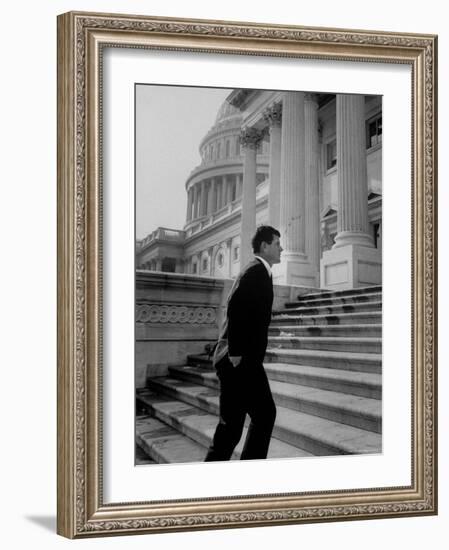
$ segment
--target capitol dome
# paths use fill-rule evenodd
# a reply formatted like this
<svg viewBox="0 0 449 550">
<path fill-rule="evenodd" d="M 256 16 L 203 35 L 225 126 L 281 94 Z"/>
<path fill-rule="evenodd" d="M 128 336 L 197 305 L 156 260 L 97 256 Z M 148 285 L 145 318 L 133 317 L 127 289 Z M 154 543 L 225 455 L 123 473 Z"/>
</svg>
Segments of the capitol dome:
<svg viewBox="0 0 449 550">
<path fill-rule="evenodd" d="M 223 121 L 230 118 L 237 117 L 241 118 L 241 113 L 239 109 L 230 104 L 226 99 L 220 107 L 216 115 L 215 124 L 218 124 Z"/>
<path fill-rule="evenodd" d="M 236 142 L 240 133 L 242 120 L 242 115 L 239 109 L 230 104 L 227 100 L 224 100 L 217 112 L 214 123 L 200 142 L 199 149 L 203 162 L 211 159 L 210 152 L 210 148 L 215 146 L 226 137 Z M 239 156 L 241 152 L 237 151 L 237 156 Z"/>
</svg>

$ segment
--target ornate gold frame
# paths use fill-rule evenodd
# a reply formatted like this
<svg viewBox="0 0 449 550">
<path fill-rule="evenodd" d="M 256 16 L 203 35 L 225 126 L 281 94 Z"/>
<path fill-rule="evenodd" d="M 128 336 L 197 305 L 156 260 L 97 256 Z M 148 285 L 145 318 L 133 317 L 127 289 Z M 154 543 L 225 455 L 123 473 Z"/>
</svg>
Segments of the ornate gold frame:
<svg viewBox="0 0 449 550">
<path fill-rule="evenodd" d="M 295 523 L 437 514 L 437 462 L 436 413 L 437 291 L 436 176 L 437 36 L 210 21 L 71 12 L 58 17 L 58 525 L 58 533 L 71 538 L 105 535 L 288 524 Z M 119 47 L 147 48 L 310 58 L 315 59 L 365 61 L 408 64 L 412 69 L 413 172 L 412 217 L 413 341 L 412 390 L 412 485 L 405 487 L 299 494 L 219 498 L 149 503 L 104 504 L 102 498 L 101 398 L 102 340 L 102 259 L 101 248 L 102 216 L 101 191 L 101 56 L 104 45 Z"/>
</svg>

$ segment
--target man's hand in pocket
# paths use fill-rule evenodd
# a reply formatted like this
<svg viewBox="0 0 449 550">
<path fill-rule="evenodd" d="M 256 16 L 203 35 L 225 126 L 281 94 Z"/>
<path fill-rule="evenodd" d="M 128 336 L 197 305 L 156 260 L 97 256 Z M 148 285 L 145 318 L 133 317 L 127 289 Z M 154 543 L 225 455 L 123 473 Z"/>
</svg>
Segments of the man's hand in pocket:
<svg viewBox="0 0 449 550">
<path fill-rule="evenodd" d="M 230 356 L 229 358 L 233 366 L 236 367 L 238 366 L 242 359 L 242 356 Z"/>
</svg>

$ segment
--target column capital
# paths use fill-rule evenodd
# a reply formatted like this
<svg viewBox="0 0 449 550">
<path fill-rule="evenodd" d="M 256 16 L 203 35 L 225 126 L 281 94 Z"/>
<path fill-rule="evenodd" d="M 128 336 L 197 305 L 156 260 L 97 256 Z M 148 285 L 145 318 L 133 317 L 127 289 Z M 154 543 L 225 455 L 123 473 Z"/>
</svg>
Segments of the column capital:
<svg viewBox="0 0 449 550">
<path fill-rule="evenodd" d="M 263 115 L 264 119 L 270 127 L 276 126 L 280 128 L 282 121 L 282 103 L 277 103 L 264 110 Z"/>
<path fill-rule="evenodd" d="M 240 142 L 243 147 L 256 150 L 264 136 L 264 132 L 252 127 L 242 128 L 240 135 Z"/>
</svg>

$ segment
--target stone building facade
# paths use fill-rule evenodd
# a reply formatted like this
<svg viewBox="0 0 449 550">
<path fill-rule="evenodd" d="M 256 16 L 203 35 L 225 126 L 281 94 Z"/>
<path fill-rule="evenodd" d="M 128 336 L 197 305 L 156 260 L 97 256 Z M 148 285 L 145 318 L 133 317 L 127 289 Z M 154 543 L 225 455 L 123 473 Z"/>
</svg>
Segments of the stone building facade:
<svg viewBox="0 0 449 550">
<path fill-rule="evenodd" d="M 214 124 L 199 145 L 201 163 L 193 169 L 185 183 L 187 198 L 186 222 L 182 230 L 159 228 L 136 244 L 136 265 L 138 269 L 194 274 L 222 278 L 233 278 L 251 257 L 250 239 L 257 225 L 267 223 L 280 229 L 283 251 L 281 264 L 274 266 L 274 281 L 278 284 L 337 289 L 351 288 L 381 283 L 382 259 L 382 97 L 344 94 L 328 94 L 237 89 L 231 92 L 219 110 Z"/>
</svg>

